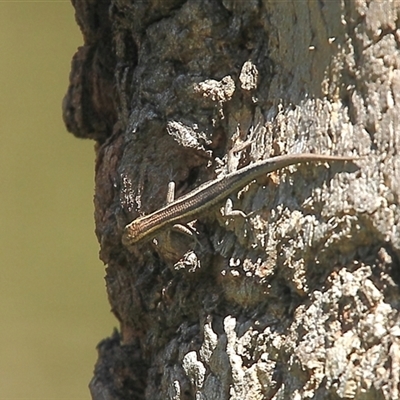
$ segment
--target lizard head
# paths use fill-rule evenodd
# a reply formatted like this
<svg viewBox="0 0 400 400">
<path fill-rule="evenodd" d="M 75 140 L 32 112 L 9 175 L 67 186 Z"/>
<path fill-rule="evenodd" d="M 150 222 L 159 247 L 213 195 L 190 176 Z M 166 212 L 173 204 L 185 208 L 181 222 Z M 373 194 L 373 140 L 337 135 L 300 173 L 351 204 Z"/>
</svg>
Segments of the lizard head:
<svg viewBox="0 0 400 400">
<path fill-rule="evenodd" d="M 142 238 L 140 226 L 135 219 L 134 221 L 127 225 L 124 230 L 122 237 L 122 244 L 127 247 L 129 247 L 133 245 L 139 241 Z"/>
</svg>

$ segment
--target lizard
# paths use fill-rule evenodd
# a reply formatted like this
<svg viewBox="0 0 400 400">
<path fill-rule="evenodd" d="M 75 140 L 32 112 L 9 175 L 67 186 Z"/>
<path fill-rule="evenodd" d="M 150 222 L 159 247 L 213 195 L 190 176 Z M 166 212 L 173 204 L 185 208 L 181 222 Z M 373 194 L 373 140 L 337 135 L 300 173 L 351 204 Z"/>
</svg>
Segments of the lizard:
<svg viewBox="0 0 400 400">
<path fill-rule="evenodd" d="M 155 234 L 169 225 L 189 217 L 194 219 L 205 210 L 213 206 L 225 198 L 233 192 L 242 188 L 260 176 L 283 168 L 295 164 L 310 162 L 320 162 L 351 161 L 358 160 L 360 157 L 348 156 L 341 156 L 325 155 L 310 153 L 301 153 L 297 154 L 290 154 L 277 156 L 256 162 L 224 176 L 205 182 L 190 192 L 180 197 L 161 208 L 147 215 L 138 217 L 125 227 L 122 237 L 122 242 L 127 248 L 148 238 L 151 234 Z"/>
</svg>

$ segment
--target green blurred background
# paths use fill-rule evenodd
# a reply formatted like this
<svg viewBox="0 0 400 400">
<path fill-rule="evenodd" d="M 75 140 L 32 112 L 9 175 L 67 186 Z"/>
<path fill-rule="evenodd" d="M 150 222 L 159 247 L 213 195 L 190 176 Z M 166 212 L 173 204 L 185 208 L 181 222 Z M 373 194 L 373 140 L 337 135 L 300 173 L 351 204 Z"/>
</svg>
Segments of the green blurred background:
<svg viewBox="0 0 400 400">
<path fill-rule="evenodd" d="M 0 132 L 1 136 L 0 155 L 0 254 L 1 260 L 0 295 L 0 400 L 44 399 L 91 399 L 87 388 L 97 357 L 95 347 L 102 338 L 110 335 L 117 323 L 109 311 L 104 284 L 104 267 L 98 259 L 98 244 L 94 234 L 93 199 L 94 142 L 76 139 L 64 129 L 61 113 L 61 101 L 67 89 L 71 58 L 83 40 L 75 22 L 73 6 L 67 1 L 31 2 L 0 2 L 0 47 L 1 51 L 0 72 Z"/>
</svg>

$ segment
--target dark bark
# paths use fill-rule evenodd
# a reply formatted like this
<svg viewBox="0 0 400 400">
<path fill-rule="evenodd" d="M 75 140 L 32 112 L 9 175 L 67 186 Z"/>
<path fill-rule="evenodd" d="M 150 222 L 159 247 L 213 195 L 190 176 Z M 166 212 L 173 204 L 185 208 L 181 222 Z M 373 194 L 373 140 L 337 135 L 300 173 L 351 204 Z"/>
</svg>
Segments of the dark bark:
<svg viewBox="0 0 400 400">
<path fill-rule="evenodd" d="M 398 117 L 400 105 L 399 3 L 386 0 L 364 1 L 289 1 L 75 0 L 74 5 L 85 42 L 75 55 L 71 75 L 71 85 L 64 102 L 65 125 L 77 136 L 97 139 L 95 218 L 102 259 L 107 265 L 106 283 L 112 309 L 120 324 L 120 332 L 102 342 L 91 388 L 93 400 L 152 399 L 398 399 L 400 367 L 399 283 L 400 217 L 400 141 Z M 178 196 L 226 171 L 228 150 L 251 138 L 254 144 L 237 153 L 237 167 L 274 155 L 298 152 L 367 156 L 354 167 L 341 164 L 297 166 L 281 171 L 248 186 L 234 200 L 234 206 L 252 214 L 246 219 L 223 217 L 218 207 L 200 217 L 193 225 L 198 232 L 197 241 L 172 230 L 128 251 L 120 242 L 124 226 L 139 215 L 148 213 L 164 205 L 168 180 L 176 181 Z"/>
</svg>

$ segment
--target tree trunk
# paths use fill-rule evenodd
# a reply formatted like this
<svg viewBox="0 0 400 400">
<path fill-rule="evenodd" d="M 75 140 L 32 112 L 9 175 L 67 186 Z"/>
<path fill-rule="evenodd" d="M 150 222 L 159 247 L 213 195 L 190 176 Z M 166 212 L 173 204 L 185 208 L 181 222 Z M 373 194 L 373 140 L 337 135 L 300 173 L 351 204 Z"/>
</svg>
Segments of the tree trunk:
<svg viewBox="0 0 400 400">
<path fill-rule="evenodd" d="M 100 257 L 107 265 L 107 289 L 112 309 L 120 324 L 120 330 L 98 345 L 99 356 L 90 388 L 94 400 L 150 399 L 399 399 L 400 370 L 399 279 L 400 223 L 400 142 L 398 117 L 400 111 L 399 32 L 397 28 L 400 3 L 387 0 L 355 1 L 291 1 L 73 0 L 85 43 L 74 57 L 69 90 L 64 102 L 64 118 L 71 133 L 97 140 L 95 212 L 96 230 L 101 247 Z M 261 178 L 231 196 L 235 207 L 247 216 L 224 217 L 221 204 L 202 213 L 190 226 L 196 233 L 189 237 L 169 226 L 163 232 L 127 248 L 120 241 L 125 226 L 138 216 L 148 214 L 165 205 L 168 181 L 175 180 L 177 197 L 228 172 L 228 164 L 237 168 L 276 155 L 304 152 L 366 156 L 353 164 L 338 163 L 297 165 Z"/>
</svg>

